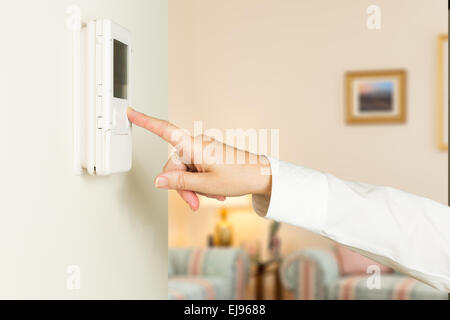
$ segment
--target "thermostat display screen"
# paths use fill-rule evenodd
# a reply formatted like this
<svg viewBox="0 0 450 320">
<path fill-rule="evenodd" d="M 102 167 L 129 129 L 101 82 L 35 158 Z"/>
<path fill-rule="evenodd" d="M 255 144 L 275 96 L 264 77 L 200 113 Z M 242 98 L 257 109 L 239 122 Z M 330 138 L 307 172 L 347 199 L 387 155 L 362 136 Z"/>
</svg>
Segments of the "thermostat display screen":
<svg viewBox="0 0 450 320">
<path fill-rule="evenodd" d="M 127 99 L 128 70 L 127 69 L 128 65 L 127 61 L 128 49 L 127 45 L 117 40 L 114 40 L 114 82 L 114 86 L 113 90 L 115 98 Z"/>
</svg>

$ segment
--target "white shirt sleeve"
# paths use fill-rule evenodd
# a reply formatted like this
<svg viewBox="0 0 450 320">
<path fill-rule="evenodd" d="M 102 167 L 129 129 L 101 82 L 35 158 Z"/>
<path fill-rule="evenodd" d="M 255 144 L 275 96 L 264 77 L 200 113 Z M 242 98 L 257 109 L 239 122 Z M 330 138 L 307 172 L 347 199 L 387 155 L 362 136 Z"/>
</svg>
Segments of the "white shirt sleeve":
<svg viewBox="0 0 450 320">
<path fill-rule="evenodd" d="M 259 195 L 253 195 L 253 207 L 258 214 L 274 220 L 298 226 L 316 233 L 340 243 L 372 259 L 413 277 L 443 291 L 450 292 L 450 208 L 437 202 L 388 187 L 380 187 L 359 183 L 343 181 L 329 174 L 323 173 L 268 157 L 272 170 L 272 191 L 270 199 Z"/>
</svg>

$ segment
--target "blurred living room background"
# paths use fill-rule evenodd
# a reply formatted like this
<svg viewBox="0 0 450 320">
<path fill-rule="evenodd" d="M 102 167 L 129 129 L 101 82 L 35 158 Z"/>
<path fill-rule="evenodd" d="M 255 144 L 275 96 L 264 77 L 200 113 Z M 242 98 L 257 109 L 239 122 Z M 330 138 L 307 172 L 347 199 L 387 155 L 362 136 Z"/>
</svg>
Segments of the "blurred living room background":
<svg viewBox="0 0 450 320">
<path fill-rule="evenodd" d="M 439 41 L 448 31 L 447 1 L 443 0 L 339 0 L 169 0 L 169 121 L 193 132 L 194 121 L 202 120 L 204 129 L 217 128 L 224 131 L 231 128 L 279 129 L 279 157 L 283 160 L 333 174 L 341 179 L 390 186 L 447 204 L 448 153 L 438 141 Z M 285 224 L 278 225 L 253 213 L 250 198 L 230 199 L 223 204 L 216 201 L 205 201 L 198 212 L 193 213 L 174 191 L 169 193 L 169 297 L 175 299 L 234 299 L 446 299 L 447 295 L 381 265 L 381 288 L 368 288 L 368 267 L 374 263 L 322 237 L 297 227 Z M 366 70 L 402 70 L 406 73 L 404 106 L 406 118 L 397 122 L 349 123 L 346 119 L 346 104 L 345 76 L 348 72 Z M 371 4 L 381 8 L 381 24 L 379 29 L 369 29 L 366 23 L 369 15 L 366 10 Z"/>
</svg>

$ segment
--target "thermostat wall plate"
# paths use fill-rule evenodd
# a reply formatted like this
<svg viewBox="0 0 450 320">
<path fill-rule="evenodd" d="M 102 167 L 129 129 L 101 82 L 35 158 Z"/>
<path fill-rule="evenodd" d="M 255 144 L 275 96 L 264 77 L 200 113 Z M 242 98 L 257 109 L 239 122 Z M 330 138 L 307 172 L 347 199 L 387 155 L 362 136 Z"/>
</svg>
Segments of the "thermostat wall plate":
<svg viewBox="0 0 450 320">
<path fill-rule="evenodd" d="M 74 172 L 81 175 L 84 167 L 90 175 L 108 175 L 114 173 L 130 171 L 132 164 L 132 148 L 131 125 L 127 117 L 127 107 L 131 105 L 130 60 L 131 62 L 131 35 L 129 31 L 109 20 L 96 20 L 88 23 L 80 29 L 78 42 L 74 34 Z"/>
</svg>

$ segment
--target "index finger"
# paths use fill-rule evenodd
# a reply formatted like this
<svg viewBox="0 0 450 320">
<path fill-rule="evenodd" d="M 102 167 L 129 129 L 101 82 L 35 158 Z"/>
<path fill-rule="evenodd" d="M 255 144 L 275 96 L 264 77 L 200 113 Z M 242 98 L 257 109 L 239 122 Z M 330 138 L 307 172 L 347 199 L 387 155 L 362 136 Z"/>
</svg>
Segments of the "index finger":
<svg viewBox="0 0 450 320">
<path fill-rule="evenodd" d="M 159 136 L 164 140 L 169 143 L 173 146 L 176 146 L 180 142 L 180 138 L 187 136 L 183 131 L 174 125 L 167 121 L 158 119 L 144 114 L 136 111 L 130 107 L 128 107 L 127 112 L 128 119 L 134 124 L 138 126 L 146 129 L 155 134 Z"/>
</svg>

